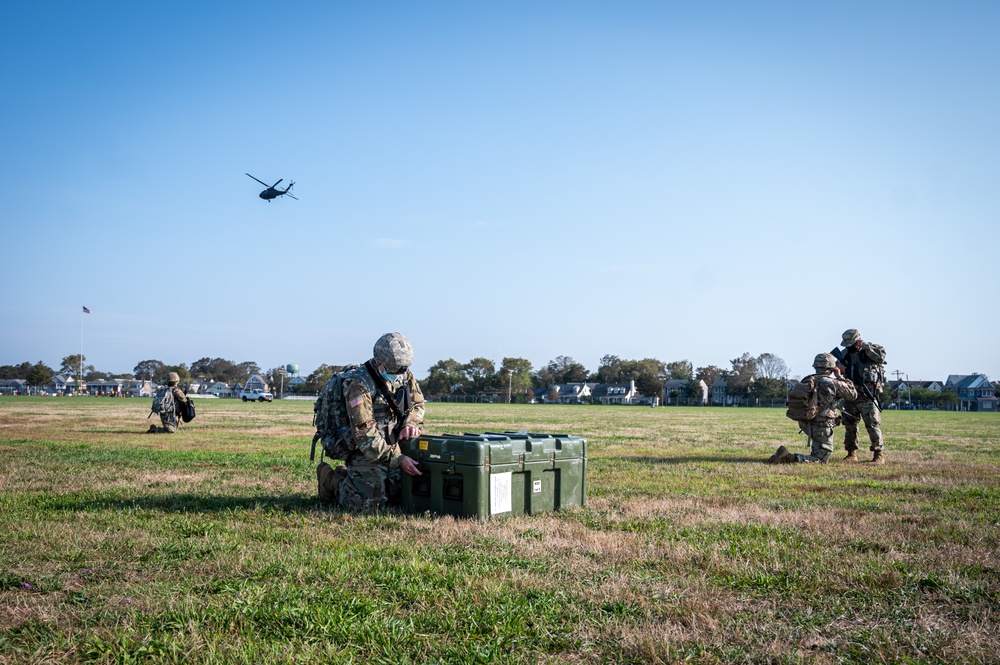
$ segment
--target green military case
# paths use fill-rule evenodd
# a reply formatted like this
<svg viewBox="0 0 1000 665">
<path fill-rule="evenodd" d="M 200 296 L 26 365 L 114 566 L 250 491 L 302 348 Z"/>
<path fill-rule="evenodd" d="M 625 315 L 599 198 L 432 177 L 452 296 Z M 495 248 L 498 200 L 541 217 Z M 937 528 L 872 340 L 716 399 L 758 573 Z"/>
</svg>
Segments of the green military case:
<svg viewBox="0 0 1000 665">
<path fill-rule="evenodd" d="M 558 434 L 500 433 L 424 436 L 401 443 L 402 452 L 418 462 L 422 475 L 413 477 L 402 473 L 401 500 L 404 510 L 419 513 L 426 512 L 484 519 L 496 516 L 531 514 L 556 510 L 569 506 L 584 506 L 586 499 L 586 440 L 581 437 Z"/>
</svg>

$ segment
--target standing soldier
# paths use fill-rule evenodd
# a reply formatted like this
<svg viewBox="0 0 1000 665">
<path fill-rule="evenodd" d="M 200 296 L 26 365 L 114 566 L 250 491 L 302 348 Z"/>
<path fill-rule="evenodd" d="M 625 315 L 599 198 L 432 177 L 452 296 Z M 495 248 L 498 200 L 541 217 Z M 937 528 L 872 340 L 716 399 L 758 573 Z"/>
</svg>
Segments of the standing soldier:
<svg viewBox="0 0 1000 665">
<path fill-rule="evenodd" d="M 852 382 L 844 378 L 832 354 L 822 353 L 816 356 L 813 363 L 816 373 L 810 377 L 806 377 L 803 382 L 813 377 L 815 386 L 817 415 L 809 421 L 800 422 L 800 428 L 809 438 L 811 453 L 807 455 L 790 453 L 785 446 L 781 446 L 767 462 L 774 464 L 782 463 L 811 462 L 826 463 L 833 451 L 834 428 L 837 423 L 837 413 L 834 407 L 839 400 L 853 400 L 857 398 L 857 393 Z"/>
<path fill-rule="evenodd" d="M 832 352 L 845 376 L 852 381 L 857 391 L 857 400 L 845 400 L 843 407 L 843 419 L 846 431 L 844 444 L 847 452 L 846 461 L 857 461 L 859 421 L 863 420 L 871 442 L 870 449 L 873 453 L 872 463 L 885 464 L 884 441 L 881 429 L 881 404 L 879 396 L 885 384 L 885 348 L 877 344 L 863 341 L 858 329 L 848 329 L 842 335 L 843 352 L 837 347 Z"/>
<path fill-rule="evenodd" d="M 419 436 L 425 410 L 422 392 L 409 367 L 413 359 L 413 349 L 408 339 L 400 333 L 386 333 L 375 342 L 372 360 L 343 375 L 342 394 L 350 423 L 345 464 L 334 469 L 325 463 L 320 464 L 317 471 L 321 498 L 336 501 L 344 509 L 355 511 L 371 510 L 385 507 L 389 501 L 398 499 L 400 471 L 412 476 L 422 475 L 416 462 L 401 453 L 398 442 Z"/>
</svg>

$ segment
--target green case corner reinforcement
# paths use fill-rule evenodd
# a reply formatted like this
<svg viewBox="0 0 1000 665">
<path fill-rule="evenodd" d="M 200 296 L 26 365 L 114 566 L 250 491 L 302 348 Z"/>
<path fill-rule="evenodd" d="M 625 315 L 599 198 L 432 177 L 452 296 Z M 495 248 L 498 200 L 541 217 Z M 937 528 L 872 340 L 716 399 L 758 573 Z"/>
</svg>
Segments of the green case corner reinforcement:
<svg viewBox="0 0 1000 665">
<path fill-rule="evenodd" d="M 424 436 L 401 443 L 402 452 L 418 462 L 422 475 L 413 477 L 402 474 L 401 501 L 404 510 L 417 513 L 426 512 L 484 519 L 494 517 L 540 513 L 571 506 L 584 506 L 586 499 L 586 440 L 582 437 L 559 434 L 515 433 L 487 433 L 480 434 Z"/>
</svg>

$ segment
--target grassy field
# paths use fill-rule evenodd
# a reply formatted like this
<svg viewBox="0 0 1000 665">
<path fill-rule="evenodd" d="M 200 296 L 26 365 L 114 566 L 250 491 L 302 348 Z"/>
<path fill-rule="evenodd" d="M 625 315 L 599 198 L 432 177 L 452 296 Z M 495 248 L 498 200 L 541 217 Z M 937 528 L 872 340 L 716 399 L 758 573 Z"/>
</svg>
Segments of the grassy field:
<svg viewBox="0 0 1000 665">
<path fill-rule="evenodd" d="M 318 504 L 309 453 L 311 402 L 244 403 L 233 400 L 199 400 L 199 417 L 174 436 L 144 434 L 150 399 L 1 398 L 0 408 L 0 662 L 447 663 L 875 662 L 1000 663 L 1000 415 L 933 412 L 885 413 L 888 466 L 836 462 L 826 465 L 767 465 L 762 462 L 781 444 L 802 452 L 806 442 L 781 410 L 428 404 L 428 433 L 513 429 L 581 435 L 588 439 L 588 505 L 558 513 L 489 522 L 388 513 L 355 517 Z"/>
</svg>

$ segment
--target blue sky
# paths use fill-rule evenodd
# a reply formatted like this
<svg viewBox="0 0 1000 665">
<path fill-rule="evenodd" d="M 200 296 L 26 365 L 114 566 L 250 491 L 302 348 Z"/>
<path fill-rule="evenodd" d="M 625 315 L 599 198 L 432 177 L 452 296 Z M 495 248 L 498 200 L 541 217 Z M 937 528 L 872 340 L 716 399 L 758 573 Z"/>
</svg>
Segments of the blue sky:
<svg viewBox="0 0 1000 665">
<path fill-rule="evenodd" d="M 399 329 L 415 342 L 417 376 L 439 359 L 526 357 L 537 367 L 565 354 L 595 371 L 603 354 L 724 366 L 742 353 L 774 352 L 803 375 L 815 353 L 831 349 L 848 326 L 888 348 L 888 368 L 922 380 L 978 371 L 999 379 L 997 263 L 1000 155 L 1000 4 L 993 2 L 555 2 L 61 3 L 43 1 L 8 6 L 0 52 L 7 63 L 0 118 L 4 149 L 0 164 L 5 284 L 0 291 L 0 364 L 42 360 L 51 365 L 79 350 L 83 304 L 84 353 L 99 370 L 125 373 L 143 358 L 186 364 L 205 356 L 312 368 L 364 360 L 380 333 Z M 297 200 L 262 201 L 246 171 L 268 182 L 295 179 Z"/>
</svg>

